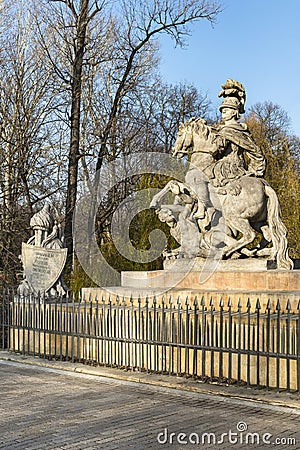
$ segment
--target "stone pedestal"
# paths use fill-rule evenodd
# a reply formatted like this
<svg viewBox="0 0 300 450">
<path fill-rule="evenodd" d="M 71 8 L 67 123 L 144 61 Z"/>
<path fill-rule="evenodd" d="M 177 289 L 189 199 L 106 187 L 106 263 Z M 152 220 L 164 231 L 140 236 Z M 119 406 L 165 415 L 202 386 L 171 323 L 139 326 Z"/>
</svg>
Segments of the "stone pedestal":
<svg viewBox="0 0 300 450">
<path fill-rule="evenodd" d="M 161 271 L 139 272 L 122 272 L 121 278 L 122 286 L 128 288 L 136 289 L 151 288 L 158 289 L 163 287 L 169 289 L 187 289 L 200 291 L 204 290 L 215 291 L 232 291 L 241 292 L 254 291 L 259 292 L 263 291 L 278 292 L 286 291 L 293 292 L 298 291 L 300 296 L 300 271 L 282 271 L 278 270 L 266 271 L 251 271 L 243 272 L 235 270 L 217 271 L 208 275 L 204 272 L 193 271 L 188 273 L 182 272 Z"/>
<path fill-rule="evenodd" d="M 238 269 L 238 261 L 222 261 L 214 272 L 208 271 L 189 271 L 170 270 L 121 272 L 121 286 L 100 288 L 84 288 L 82 294 L 87 299 L 105 299 L 118 297 L 129 302 L 131 298 L 134 305 L 139 301 L 143 304 L 146 298 L 161 297 L 186 300 L 192 305 L 196 296 L 199 301 L 202 297 L 215 299 L 216 308 L 218 308 L 219 299 L 223 298 L 225 304 L 230 300 L 235 310 L 240 300 L 245 307 L 249 298 L 254 308 L 258 297 L 261 302 L 261 306 L 264 311 L 270 299 L 272 311 L 275 311 L 278 298 L 284 307 L 289 299 L 293 313 L 297 313 L 300 296 L 300 270 L 296 269 L 291 271 L 277 270 L 267 270 L 266 259 L 254 270 L 252 264 L 246 268 L 246 264 L 240 261 L 242 271 Z M 294 265 L 298 267 L 297 260 Z"/>
</svg>

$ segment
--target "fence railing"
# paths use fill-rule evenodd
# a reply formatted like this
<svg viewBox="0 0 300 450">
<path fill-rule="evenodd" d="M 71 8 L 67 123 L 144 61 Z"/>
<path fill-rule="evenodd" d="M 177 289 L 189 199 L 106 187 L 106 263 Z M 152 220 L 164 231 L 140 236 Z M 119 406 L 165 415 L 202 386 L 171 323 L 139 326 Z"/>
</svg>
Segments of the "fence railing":
<svg viewBox="0 0 300 450">
<path fill-rule="evenodd" d="M 118 297 L 92 301 L 66 302 L 63 298 L 51 303 L 40 297 L 21 298 L 7 292 L 2 295 L 0 307 L 0 344 L 2 349 L 47 358 L 157 373 L 193 377 L 204 382 L 237 383 L 243 385 L 271 389 L 300 392 L 300 312 L 299 305 L 292 307 L 290 301 L 279 301 L 273 310 L 269 301 L 263 311 L 259 298 L 254 304 L 249 300 L 245 305 L 240 301 L 233 307 L 230 298 L 225 305 L 222 298 L 208 300 L 204 298 L 171 299 L 157 298 L 122 299 Z"/>
</svg>

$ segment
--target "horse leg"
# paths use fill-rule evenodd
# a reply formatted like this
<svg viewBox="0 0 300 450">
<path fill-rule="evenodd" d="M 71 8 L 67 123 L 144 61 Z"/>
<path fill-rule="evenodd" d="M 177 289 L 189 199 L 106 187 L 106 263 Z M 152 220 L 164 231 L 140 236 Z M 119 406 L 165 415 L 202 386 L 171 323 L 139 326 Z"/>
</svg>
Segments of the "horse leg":
<svg viewBox="0 0 300 450">
<path fill-rule="evenodd" d="M 273 248 L 268 248 L 267 246 L 272 240 L 270 232 L 270 230 L 267 224 L 264 225 L 260 224 L 254 224 L 253 227 L 254 229 L 262 234 L 262 237 L 259 243 L 254 249 L 250 250 L 246 248 L 241 248 L 241 253 L 249 257 L 258 256 L 271 256 L 273 251 Z"/>
<path fill-rule="evenodd" d="M 174 188 L 178 192 L 177 196 L 180 192 L 180 186 L 184 183 L 180 183 L 175 180 L 171 180 L 166 184 L 164 188 L 154 195 L 150 204 L 150 208 L 157 208 L 160 206 L 160 202 L 165 195 L 169 192 L 175 193 L 174 192 Z"/>
<path fill-rule="evenodd" d="M 235 217 L 233 221 L 235 229 L 236 229 L 242 233 L 242 237 L 240 239 L 236 240 L 234 244 L 228 245 L 224 248 L 224 256 L 228 257 L 229 256 L 236 251 L 244 247 L 255 239 L 256 235 L 254 230 L 250 225 L 248 220 L 238 217 L 239 218 Z"/>
<path fill-rule="evenodd" d="M 170 191 L 170 182 L 168 182 L 165 187 L 156 194 L 154 195 L 150 204 L 150 208 L 157 208 L 160 206 L 160 202 L 165 195 Z"/>
<path fill-rule="evenodd" d="M 260 227 L 260 230 L 263 236 L 256 251 L 256 255 L 259 256 L 269 256 L 274 257 L 273 252 L 274 254 L 274 250 L 272 246 L 272 248 L 267 248 L 267 246 L 272 240 L 272 238 L 269 227 L 267 224 Z"/>
</svg>

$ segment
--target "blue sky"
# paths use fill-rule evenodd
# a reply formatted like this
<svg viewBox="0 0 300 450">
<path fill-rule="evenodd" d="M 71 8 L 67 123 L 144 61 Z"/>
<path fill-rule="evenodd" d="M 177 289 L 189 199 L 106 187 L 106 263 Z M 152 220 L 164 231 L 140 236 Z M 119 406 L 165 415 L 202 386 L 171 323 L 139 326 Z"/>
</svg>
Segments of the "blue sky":
<svg viewBox="0 0 300 450">
<path fill-rule="evenodd" d="M 192 83 L 202 92 L 207 94 L 216 109 L 221 102 L 217 95 L 227 78 L 233 78 L 243 83 L 247 94 L 246 110 L 256 102 L 271 101 L 281 106 L 288 114 L 291 119 L 291 132 L 300 137 L 300 0 L 222 0 L 223 12 L 218 16 L 217 23 L 212 27 L 207 21 L 202 20 L 192 25 L 191 30 L 192 35 L 187 38 L 187 48 L 174 48 L 174 44 L 168 36 L 161 38 L 161 73 L 166 82 L 175 84 L 184 81 Z"/>
</svg>

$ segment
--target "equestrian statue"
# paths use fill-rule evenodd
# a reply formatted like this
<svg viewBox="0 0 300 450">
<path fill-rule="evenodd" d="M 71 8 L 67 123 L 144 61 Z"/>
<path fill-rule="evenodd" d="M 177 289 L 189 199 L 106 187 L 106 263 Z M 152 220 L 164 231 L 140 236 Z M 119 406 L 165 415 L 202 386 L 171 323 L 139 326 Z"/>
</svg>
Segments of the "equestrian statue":
<svg viewBox="0 0 300 450">
<path fill-rule="evenodd" d="M 179 158 L 189 155 L 189 168 L 183 181 L 172 180 L 157 194 L 153 198 L 150 206 L 155 208 L 159 219 L 169 225 L 171 233 L 180 246 L 176 250 L 164 252 L 165 257 L 182 258 L 207 257 L 222 252 L 222 259 L 230 259 L 263 257 L 275 261 L 277 269 L 293 269 L 293 263 L 288 254 L 287 231 L 281 217 L 280 206 L 276 193 L 263 177 L 266 166 L 266 160 L 261 150 L 256 144 L 246 124 L 240 121 L 240 115 L 244 113 L 246 94 L 242 84 L 229 78 L 218 95 L 223 98 L 220 108 L 222 119 L 216 126 L 209 126 L 206 121 L 200 118 L 192 118 L 180 125 L 172 155 Z M 162 200 L 169 191 L 175 196 L 173 204 L 162 205 Z"/>
</svg>

